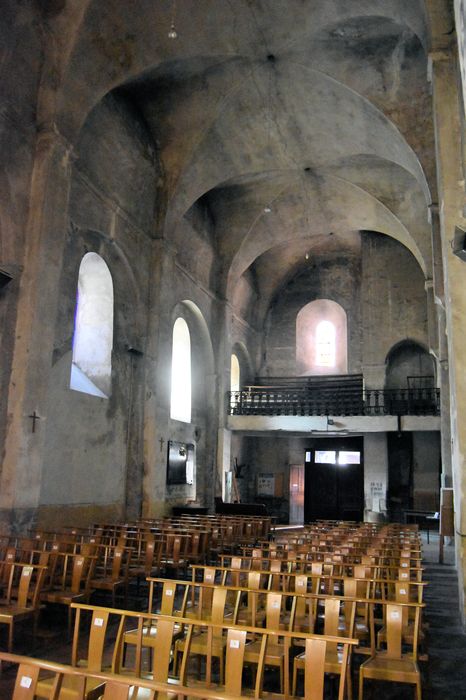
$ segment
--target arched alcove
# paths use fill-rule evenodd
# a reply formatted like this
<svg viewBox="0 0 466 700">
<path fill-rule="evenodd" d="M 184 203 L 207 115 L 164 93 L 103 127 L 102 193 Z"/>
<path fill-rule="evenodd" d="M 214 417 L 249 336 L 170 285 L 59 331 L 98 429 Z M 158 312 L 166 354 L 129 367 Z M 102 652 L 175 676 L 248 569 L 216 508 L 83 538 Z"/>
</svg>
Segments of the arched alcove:
<svg viewBox="0 0 466 700">
<path fill-rule="evenodd" d="M 337 303 L 327 299 L 319 299 L 306 304 L 298 313 L 296 319 L 296 368 L 298 374 L 307 375 L 332 374 L 347 374 L 347 319 L 345 310 Z"/>
<path fill-rule="evenodd" d="M 112 277 L 104 260 L 94 252 L 85 254 L 80 264 L 73 341 L 73 349 L 70 388 L 74 390 L 108 399 L 111 391 L 111 359 L 113 344 L 113 320 L 114 306 Z"/>
<path fill-rule="evenodd" d="M 385 389 L 407 388 L 411 384 L 411 388 L 423 388 L 435 386 L 435 364 L 433 358 L 422 345 L 412 340 L 405 340 L 394 346 L 387 355 L 386 364 Z"/>
</svg>

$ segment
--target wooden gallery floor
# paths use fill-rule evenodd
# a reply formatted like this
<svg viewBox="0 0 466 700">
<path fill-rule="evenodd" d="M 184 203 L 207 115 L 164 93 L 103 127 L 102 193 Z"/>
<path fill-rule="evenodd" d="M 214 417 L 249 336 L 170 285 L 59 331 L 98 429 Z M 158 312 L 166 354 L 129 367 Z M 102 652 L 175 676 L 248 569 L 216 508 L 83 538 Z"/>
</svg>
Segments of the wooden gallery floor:
<svg viewBox="0 0 466 700">
<path fill-rule="evenodd" d="M 429 546 L 424 539 L 424 552 L 425 580 L 429 582 L 425 595 L 427 606 L 425 615 L 429 625 L 427 633 L 427 647 L 430 661 L 421 663 L 423 675 L 423 700 L 466 700 L 466 635 L 461 628 L 458 610 L 459 608 L 453 545 L 445 548 L 445 565 L 438 565 L 438 536 L 431 534 Z M 25 629 L 18 625 L 15 643 L 15 652 L 66 663 L 70 662 L 71 644 L 67 642 L 65 628 L 66 623 L 65 616 L 58 615 L 52 618 L 48 612 L 42 614 L 38 636 L 34 650 L 31 638 Z M 366 680 L 364 698 L 368 700 L 413 700 L 413 690 L 411 686 L 403 686 L 389 683 L 376 684 Z M 4 668 L 0 678 L 0 700 L 9 700 L 12 696 L 15 673 L 13 668 Z M 6 649 L 6 627 L 0 630 L 0 648 Z M 353 687 L 357 698 L 357 662 L 355 665 Z M 332 683 L 328 685 L 328 699 L 332 698 Z"/>
</svg>

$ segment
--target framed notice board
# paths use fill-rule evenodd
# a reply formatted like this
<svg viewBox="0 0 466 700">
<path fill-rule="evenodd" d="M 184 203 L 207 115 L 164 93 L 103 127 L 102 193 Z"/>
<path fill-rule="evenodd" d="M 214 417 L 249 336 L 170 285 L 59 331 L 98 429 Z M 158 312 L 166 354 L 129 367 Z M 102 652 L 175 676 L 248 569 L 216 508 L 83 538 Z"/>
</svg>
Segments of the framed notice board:
<svg viewBox="0 0 466 700">
<path fill-rule="evenodd" d="M 257 475 L 256 488 L 256 492 L 257 496 L 283 497 L 283 483 L 284 477 L 283 473 L 260 473 Z"/>
</svg>

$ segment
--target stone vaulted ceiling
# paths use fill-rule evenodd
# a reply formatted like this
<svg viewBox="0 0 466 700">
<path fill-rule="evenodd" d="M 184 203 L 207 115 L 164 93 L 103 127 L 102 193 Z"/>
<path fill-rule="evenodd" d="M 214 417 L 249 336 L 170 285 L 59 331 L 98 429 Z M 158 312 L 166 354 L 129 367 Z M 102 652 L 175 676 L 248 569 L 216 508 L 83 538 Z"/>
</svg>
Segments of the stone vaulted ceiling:
<svg viewBox="0 0 466 700">
<path fill-rule="evenodd" d="M 112 0 L 69 3 L 60 16 L 62 45 L 57 45 L 55 78 L 59 83 L 55 106 L 58 129 L 74 142 L 92 109 L 111 91 L 130 101 L 152 135 L 164 180 L 158 207 L 163 209 L 163 230 L 157 233 L 182 246 L 182 221 L 195 207 L 203 207 L 213 224 L 212 238 L 218 257 L 217 290 L 231 299 L 243 274 L 253 275 L 263 314 L 274 294 L 304 265 L 307 257 L 337 250 L 356 250 L 359 230 L 377 231 L 397 239 L 412 252 L 426 277 L 432 276 L 428 206 L 435 197 L 433 132 L 427 68 L 428 31 L 423 0 L 178 0 L 176 7 L 177 40 L 168 39 L 172 5 L 170 0 Z"/>
</svg>

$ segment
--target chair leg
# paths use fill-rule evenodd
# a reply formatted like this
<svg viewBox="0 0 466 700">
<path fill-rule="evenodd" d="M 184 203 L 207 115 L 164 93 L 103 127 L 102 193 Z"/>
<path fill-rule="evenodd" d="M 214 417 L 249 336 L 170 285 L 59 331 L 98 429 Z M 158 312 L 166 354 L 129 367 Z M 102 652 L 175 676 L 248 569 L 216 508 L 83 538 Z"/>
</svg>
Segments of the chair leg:
<svg viewBox="0 0 466 700">
<path fill-rule="evenodd" d="M 73 612 L 71 606 L 68 606 L 68 637 L 69 641 L 71 639 L 72 631 L 72 616 Z"/>
<path fill-rule="evenodd" d="M 219 664 L 220 678 L 220 682 L 223 686 L 224 682 L 224 676 L 225 678 L 224 669 L 224 657 L 222 653 L 221 653 L 219 657 Z"/>
<path fill-rule="evenodd" d="M 422 699 L 421 681 L 419 677 L 418 679 L 415 686 L 415 699 L 418 700 L 422 700 Z"/>
<path fill-rule="evenodd" d="M 360 668 L 359 679 L 359 687 L 358 700 L 363 700 L 363 688 L 364 678 L 363 673 Z"/>
<path fill-rule="evenodd" d="M 13 630 L 14 632 L 13 620 L 9 623 L 8 640 L 8 652 L 12 654 L 13 646 Z"/>
<path fill-rule="evenodd" d="M 296 696 L 297 675 L 297 667 L 295 662 L 293 665 L 293 670 L 292 689 L 292 695 L 295 696 Z"/>
<path fill-rule="evenodd" d="M 352 700 L 353 696 L 352 683 L 351 669 L 351 665 L 348 665 L 346 676 L 347 694 L 347 696 L 348 700 Z"/>
<path fill-rule="evenodd" d="M 40 611 L 39 609 L 35 614 L 34 612 L 33 621 L 33 645 L 35 648 L 35 644 L 37 633 L 39 619 Z"/>
</svg>

